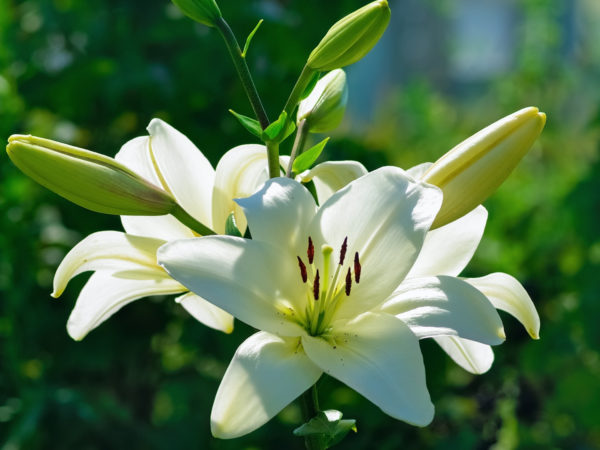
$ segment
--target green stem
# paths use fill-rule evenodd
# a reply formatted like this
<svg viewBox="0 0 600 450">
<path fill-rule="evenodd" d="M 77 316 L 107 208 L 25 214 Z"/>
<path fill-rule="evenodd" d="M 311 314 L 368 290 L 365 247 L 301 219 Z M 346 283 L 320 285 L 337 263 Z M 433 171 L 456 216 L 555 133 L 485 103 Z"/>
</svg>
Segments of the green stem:
<svg viewBox="0 0 600 450">
<path fill-rule="evenodd" d="M 284 107 L 284 111 L 288 114 L 288 120 L 290 120 L 293 113 L 303 94 L 311 80 L 311 79 L 315 72 L 315 70 L 305 65 Z"/>
<path fill-rule="evenodd" d="M 244 56 L 235 36 L 224 18 L 220 17 L 214 23 L 220 32 L 228 49 L 243 86 L 245 90 L 254 112 L 263 130 L 268 127 L 270 123 L 255 86 Z"/>
<path fill-rule="evenodd" d="M 201 236 L 212 235 L 216 234 L 214 231 L 195 219 L 184 210 L 181 206 L 177 204 L 171 214 L 183 224 Z"/>
<path fill-rule="evenodd" d="M 303 421 L 306 423 L 316 416 L 320 410 L 318 400 L 318 394 L 316 384 L 315 384 L 301 395 L 301 406 L 303 417 Z M 319 440 L 316 436 L 305 436 L 305 445 L 307 450 L 322 450 Z"/>
<path fill-rule="evenodd" d="M 272 141 L 266 141 L 268 161 L 269 177 L 271 178 L 280 177 L 279 150 L 279 143 Z"/>
<path fill-rule="evenodd" d="M 302 119 L 298 125 L 295 140 L 293 145 L 289 162 L 286 172 L 286 177 L 292 178 L 292 168 L 295 158 L 301 154 L 304 148 L 309 132 L 309 126 L 307 123 L 306 119 Z"/>
</svg>

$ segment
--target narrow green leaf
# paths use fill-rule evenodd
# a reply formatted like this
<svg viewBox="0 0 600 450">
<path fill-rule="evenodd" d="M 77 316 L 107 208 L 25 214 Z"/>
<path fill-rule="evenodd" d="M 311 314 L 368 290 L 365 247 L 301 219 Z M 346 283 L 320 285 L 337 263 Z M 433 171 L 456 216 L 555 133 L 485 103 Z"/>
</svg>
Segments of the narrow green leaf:
<svg viewBox="0 0 600 450">
<path fill-rule="evenodd" d="M 310 94 L 314 88 L 318 81 L 320 76 L 320 72 L 316 71 L 312 74 L 312 75 L 305 89 L 300 97 L 300 100 L 303 100 L 310 95 Z"/>
<path fill-rule="evenodd" d="M 236 117 L 243 127 L 252 134 L 262 140 L 263 131 L 258 121 L 249 117 L 239 114 L 234 111 L 230 109 L 229 112 Z"/>
<path fill-rule="evenodd" d="M 287 114 L 284 110 L 276 121 L 271 123 L 264 131 L 263 140 L 268 140 L 275 141 L 277 137 L 281 134 L 286 122 L 287 118 Z"/>
<path fill-rule="evenodd" d="M 236 223 L 234 213 L 232 212 L 228 217 L 226 221 L 225 228 L 225 234 L 231 236 L 242 237 L 242 235 Z"/>
<path fill-rule="evenodd" d="M 292 167 L 293 172 L 297 174 L 309 169 L 318 158 L 322 152 L 325 146 L 330 138 L 328 137 L 323 140 L 308 150 L 299 155 L 294 161 Z"/>
<path fill-rule="evenodd" d="M 251 41 L 256 33 L 263 22 L 264 20 L 262 19 L 261 18 L 255 27 L 248 36 L 245 43 L 244 48 L 241 55 L 244 59 L 245 58 Z"/>
</svg>

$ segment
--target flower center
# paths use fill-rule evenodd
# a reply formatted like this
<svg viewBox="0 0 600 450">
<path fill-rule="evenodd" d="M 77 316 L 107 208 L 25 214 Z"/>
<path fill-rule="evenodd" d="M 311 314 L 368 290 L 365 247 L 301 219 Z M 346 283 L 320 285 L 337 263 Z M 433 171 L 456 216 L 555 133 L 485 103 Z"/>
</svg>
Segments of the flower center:
<svg viewBox="0 0 600 450">
<path fill-rule="evenodd" d="M 306 285 L 306 295 L 307 301 L 303 319 L 301 323 L 311 336 L 318 336 L 324 334 L 328 331 L 330 322 L 335 312 L 340 305 L 351 294 L 353 278 L 356 283 L 360 283 L 361 267 L 358 251 L 354 254 L 353 264 L 345 264 L 349 238 L 345 238 L 339 250 L 338 262 L 333 273 L 330 273 L 332 265 L 331 260 L 334 249 L 328 244 L 321 245 L 322 267 L 316 267 L 315 258 L 315 249 L 311 236 L 308 237 L 307 260 L 307 265 L 301 257 L 297 256 L 301 281 Z"/>
</svg>

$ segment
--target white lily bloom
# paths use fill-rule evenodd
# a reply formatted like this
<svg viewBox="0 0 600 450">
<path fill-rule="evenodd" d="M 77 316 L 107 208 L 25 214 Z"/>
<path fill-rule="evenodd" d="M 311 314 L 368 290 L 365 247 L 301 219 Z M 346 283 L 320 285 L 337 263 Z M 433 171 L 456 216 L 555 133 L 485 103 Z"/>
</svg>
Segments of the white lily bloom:
<svg viewBox="0 0 600 450">
<path fill-rule="evenodd" d="M 80 340 L 89 332 L 129 302 L 152 295 L 181 294 L 176 299 L 190 314 L 205 325 L 226 332 L 232 332 L 234 317 L 193 293 L 170 277 L 156 262 L 156 250 L 167 241 L 198 236 L 171 215 L 161 216 L 121 216 L 125 233 L 116 231 L 101 231 L 88 236 L 75 246 L 62 261 L 55 274 L 53 296 L 60 296 L 71 278 L 85 271 L 95 271 L 82 290 L 67 323 L 68 332 L 73 339 Z M 215 169 L 193 143 L 184 135 L 163 121 L 154 118 L 148 126 L 149 136 L 138 137 L 126 143 L 114 158 L 155 185 L 170 193 L 189 214 L 218 233 L 224 233 L 227 218 L 233 211 L 242 234 L 246 227 L 245 217 L 232 199 L 250 195 L 268 179 L 265 147 L 260 145 L 244 145 L 233 148 L 224 155 Z"/>
<path fill-rule="evenodd" d="M 401 168 L 385 167 L 359 178 L 334 194 L 318 208 L 312 196 L 301 184 L 286 178 L 270 179 L 255 195 L 238 201 L 245 213 L 253 238 L 249 240 L 228 236 L 213 236 L 169 242 L 158 250 L 158 259 L 170 275 L 194 292 L 259 330 L 239 347 L 219 387 L 211 415 L 211 430 L 216 437 L 231 438 L 248 433 L 261 426 L 317 381 L 323 371 L 347 384 L 393 417 L 420 426 L 427 425 L 433 418 L 433 409 L 425 382 L 424 366 L 418 343 L 419 338 L 452 335 L 491 345 L 502 343 L 504 334 L 501 321 L 495 309 L 482 293 L 466 282 L 454 277 L 429 277 L 410 280 L 401 294 L 397 290 L 417 259 L 429 228 L 441 206 L 442 196 L 439 188 L 411 179 Z M 387 300 L 404 311 L 401 319 L 380 309 Z"/>
</svg>

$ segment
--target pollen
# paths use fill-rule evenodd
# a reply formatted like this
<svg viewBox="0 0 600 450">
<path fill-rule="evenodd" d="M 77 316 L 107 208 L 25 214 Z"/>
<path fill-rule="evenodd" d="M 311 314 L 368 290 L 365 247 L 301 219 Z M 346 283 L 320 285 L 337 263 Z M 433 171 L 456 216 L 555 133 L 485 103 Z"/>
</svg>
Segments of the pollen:
<svg viewBox="0 0 600 450">
<path fill-rule="evenodd" d="M 307 281 L 307 270 L 306 266 L 300 257 L 299 255 L 298 257 L 297 257 L 300 270 L 301 276 L 303 283 L 306 283 Z"/>
<path fill-rule="evenodd" d="M 357 284 L 360 282 L 361 270 L 361 266 L 358 252 L 355 253 L 354 262 L 354 272 L 355 280 Z"/>
</svg>

